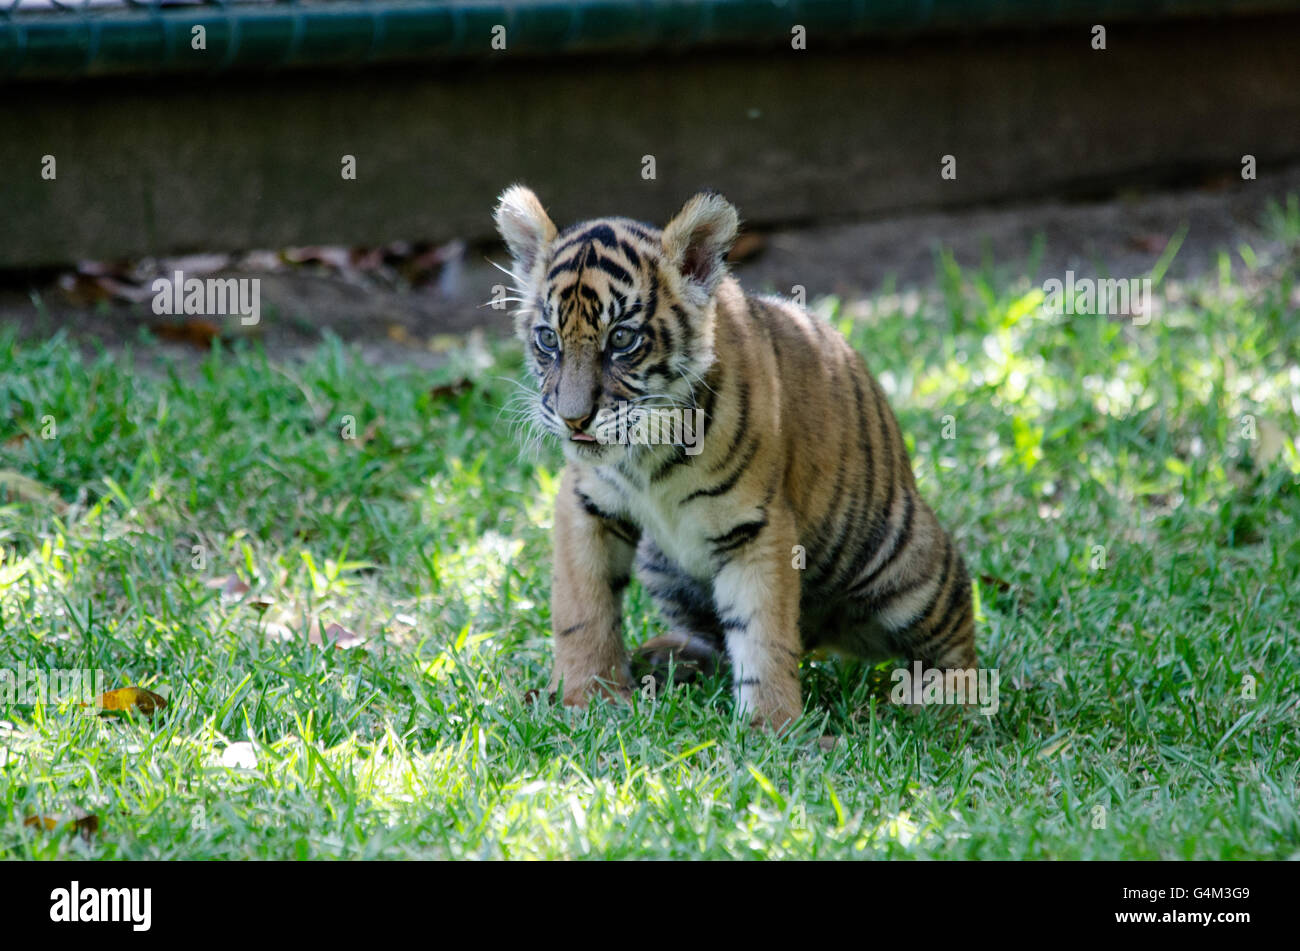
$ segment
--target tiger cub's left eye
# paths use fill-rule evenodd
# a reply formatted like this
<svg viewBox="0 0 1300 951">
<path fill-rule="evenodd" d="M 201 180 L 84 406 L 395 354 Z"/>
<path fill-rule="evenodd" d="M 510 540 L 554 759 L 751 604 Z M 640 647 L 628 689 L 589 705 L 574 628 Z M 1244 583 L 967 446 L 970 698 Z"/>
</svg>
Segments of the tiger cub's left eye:
<svg viewBox="0 0 1300 951">
<path fill-rule="evenodd" d="M 557 349 L 559 343 L 557 334 L 550 328 L 543 327 L 538 329 L 536 334 L 536 338 L 539 345 L 544 351 L 553 352 Z"/>
<path fill-rule="evenodd" d="M 620 327 L 616 329 L 610 336 L 610 345 L 616 350 L 626 350 L 632 347 L 639 340 L 639 335 L 633 329 Z"/>
</svg>

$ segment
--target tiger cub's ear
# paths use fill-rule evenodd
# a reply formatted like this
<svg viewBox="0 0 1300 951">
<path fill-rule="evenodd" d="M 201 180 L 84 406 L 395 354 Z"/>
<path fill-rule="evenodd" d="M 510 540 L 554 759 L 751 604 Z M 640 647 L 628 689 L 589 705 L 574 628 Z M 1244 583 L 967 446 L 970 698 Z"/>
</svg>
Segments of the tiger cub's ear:
<svg viewBox="0 0 1300 951">
<path fill-rule="evenodd" d="M 739 216 L 735 208 L 722 196 L 713 192 L 702 192 L 691 198 L 663 230 L 662 241 L 667 261 L 683 277 L 687 291 L 701 307 L 708 302 L 725 272 L 725 257 L 734 242 L 739 226 Z"/>
<path fill-rule="evenodd" d="M 500 197 L 494 216 L 499 233 L 506 243 L 515 263 L 517 277 L 522 281 L 527 279 L 537 261 L 546 251 L 557 234 L 557 230 L 536 195 L 524 185 L 514 185 L 504 191 Z"/>
</svg>

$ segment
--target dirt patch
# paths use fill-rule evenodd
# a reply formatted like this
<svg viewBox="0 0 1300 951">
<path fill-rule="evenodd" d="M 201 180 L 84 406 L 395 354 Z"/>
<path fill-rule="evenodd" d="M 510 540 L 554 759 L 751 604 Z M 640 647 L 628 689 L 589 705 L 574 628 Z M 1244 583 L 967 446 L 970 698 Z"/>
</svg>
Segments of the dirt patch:
<svg viewBox="0 0 1300 951">
<path fill-rule="evenodd" d="M 991 267 L 1006 278 L 1026 276 L 1035 283 L 1071 270 L 1078 276 L 1134 277 L 1148 274 L 1170 237 L 1186 225 L 1186 236 L 1168 275 L 1179 280 L 1217 272 L 1219 250 L 1232 250 L 1234 268 L 1244 266 L 1236 252 L 1243 244 L 1264 255 L 1278 251 L 1279 244 L 1264 223 L 1270 203 L 1285 204 L 1288 195 L 1300 195 L 1300 165 L 1248 182 L 1225 180 L 1182 191 L 1124 194 L 1096 203 L 1045 202 L 776 231 L 754 236 L 735 271 L 748 288 L 788 294 L 795 284 L 804 287 L 809 301 L 827 293 L 853 299 L 891 287 L 901 290 L 936 286 L 936 250 L 946 248 L 963 268 Z M 392 273 L 330 267 L 318 261 L 298 266 L 264 253 L 236 258 L 211 276 L 261 279 L 261 319 L 255 327 L 243 327 L 237 318 L 216 318 L 221 336 L 257 336 L 273 356 L 284 357 L 316 344 L 325 330 L 359 346 L 368 363 L 405 361 L 432 368 L 438 365 L 451 340 L 475 332 L 499 338 L 511 333 L 508 314 L 486 305 L 505 278 L 490 262 L 505 262 L 503 248 L 450 246 L 441 250 L 437 272 L 426 282 L 413 286 Z M 26 337 L 43 337 L 61 329 L 89 348 L 145 344 L 140 352 L 201 357 L 203 336 L 158 341 L 149 329 L 158 322 L 148 300 L 90 299 L 71 285 L 70 275 L 0 274 L 0 320 Z"/>
</svg>

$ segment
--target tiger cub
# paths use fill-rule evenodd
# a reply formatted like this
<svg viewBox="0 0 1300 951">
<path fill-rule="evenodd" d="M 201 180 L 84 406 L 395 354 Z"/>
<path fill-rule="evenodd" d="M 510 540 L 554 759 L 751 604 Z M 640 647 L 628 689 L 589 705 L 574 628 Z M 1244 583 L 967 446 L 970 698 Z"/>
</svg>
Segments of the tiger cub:
<svg viewBox="0 0 1300 951">
<path fill-rule="evenodd" d="M 831 326 L 786 300 L 746 295 L 724 264 L 740 223 L 736 209 L 717 193 L 698 193 L 662 230 L 625 218 L 601 218 L 558 231 L 533 192 L 518 184 L 502 193 L 494 218 L 512 257 L 518 301 L 514 324 L 539 389 L 527 408 L 535 425 L 562 440 L 566 464 L 555 508 L 552 607 L 554 663 L 550 686 L 566 704 L 583 706 L 595 692 L 627 696 L 633 680 L 621 629 L 621 600 L 633 566 L 672 630 L 642 650 L 660 660 L 706 664 L 724 655 L 730 663 L 736 706 L 754 724 L 782 728 L 802 714 L 799 663 L 802 652 L 820 646 L 871 659 L 898 657 L 945 669 L 975 666 L 971 588 L 962 557 L 918 491 L 895 417 L 862 359 Z M 703 419 L 703 436 L 690 446 L 684 424 L 678 440 L 634 439 L 613 422 L 630 409 Z"/>
</svg>

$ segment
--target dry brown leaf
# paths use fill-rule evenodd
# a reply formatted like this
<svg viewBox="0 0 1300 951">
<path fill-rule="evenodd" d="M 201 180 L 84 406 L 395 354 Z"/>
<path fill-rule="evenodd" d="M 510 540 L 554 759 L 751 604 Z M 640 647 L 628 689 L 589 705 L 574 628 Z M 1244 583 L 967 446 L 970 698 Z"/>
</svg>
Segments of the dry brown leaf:
<svg viewBox="0 0 1300 951">
<path fill-rule="evenodd" d="M 1168 235 L 1145 233 L 1130 236 L 1129 243 L 1136 250 L 1152 254 L 1158 254 L 1162 252 L 1168 243 Z"/>
<path fill-rule="evenodd" d="M 429 393 L 431 399 L 456 398 L 473 389 L 473 384 L 468 378 L 461 378 L 448 383 L 436 385 L 430 388 Z"/>
<path fill-rule="evenodd" d="M 128 303 L 141 303 L 152 300 L 156 296 L 152 287 L 134 284 L 111 277 L 98 277 L 93 280 L 105 293 L 109 298 Z"/>
<path fill-rule="evenodd" d="M 131 279 L 133 264 L 126 260 L 96 260 L 84 259 L 77 262 L 76 267 L 76 272 L 82 275 L 90 277 L 115 277 L 121 279 Z"/>
<path fill-rule="evenodd" d="M 358 247 L 350 249 L 349 260 L 350 266 L 355 270 L 360 272 L 371 271 L 380 271 L 385 267 L 386 251 L 385 247 L 378 247 L 370 248 Z"/>
<path fill-rule="evenodd" d="M 320 647 L 332 642 L 336 649 L 351 649 L 364 644 L 367 638 L 335 622 L 327 622 L 315 613 L 304 619 L 300 614 L 296 614 L 291 607 L 281 605 L 267 617 L 264 632 L 267 637 L 284 643 L 303 644 Z"/>
<path fill-rule="evenodd" d="M 350 649 L 364 642 L 363 637 L 337 623 L 332 622 L 325 627 L 323 634 L 325 641 L 332 641 L 336 649 Z M 309 642 L 318 645 L 322 644 L 322 637 L 318 626 L 314 626 L 309 636 Z"/>
<path fill-rule="evenodd" d="M 88 842 L 99 831 L 99 819 L 97 815 L 91 814 L 74 805 L 71 810 L 74 817 L 69 826 L 79 832 L 83 839 Z"/>
<path fill-rule="evenodd" d="M 309 246 L 283 249 L 282 255 L 285 260 L 294 264 L 301 264 L 320 263 L 339 271 L 346 271 L 351 269 L 351 252 L 349 248 L 340 246 Z"/>
<path fill-rule="evenodd" d="M 89 841 L 99 830 L 99 819 L 97 815 L 88 813 L 78 807 L 73 807 L 72 811 L 74 818 L 66 822 L 66 828 L 70 831 L 78 831 L 84 840 Z M 53 831 L 59 827 L 60 822 L 51 816 L 32 815 L 25 818 L 23 824 L 26 827 L 43 829 L 45 831 Z"/>
<path fill-rule="evenodd" d="M 208 349 L 220 335 L 220 328 L 212 321 L 200 318 L 188 318 L 181 322 L 162 322 L 151 324 L 151 331 L 161 339 L 190 345 L 200 349 Z"/>
<path fill-rule="evenodd" d="M 188 277 L 212 274 L 223 270 L 231 264 L 231 255 L 219 253 L 201 253 L 197 254 L 162 259 L 157 262 L 157 271 L 170 278 L 176 271 L 181 271 Z"/>
<path fill-rule="evenodd" d="M 1002 592 L 1010 591 L 1013 585 L 1005 580 L 983 572 L 979 577 L 980 582 L 987 586 L 995 588 Z"/>
<path fill-rule="evenodd" d="M 221 591 L 223 598 L 227 598 L 236 599 L 249 591 L 251 588 L 236 575 L 231 575 L 222 586 Z"/>
<path fill-rule="evenodd" d="M 209 579 L 203 583 L 207 588 L 220 589 L 222 603 L 239 603 L 263 612 L 272 607 L 275 601 L 264 595 L 247 597 L 251 587 L 235 574 L 227 577 Z"/>
<path fill-rule="evenodd" d="M 240 263 L 240 268 L 244 270 L 271 272 L 284 270 L 284 261 L 278 252 L 271 250 L 253 250 L 243 254 Z"/>
<path fill-rule="evenodd" d="M 76 272 L 61 275 L 58 280 L 59 287 L 76 303 L 85 305 L 107 300 L 113 300 L 130 303 L 141 303 L 151 299 L 155 296 L 150 283 L 140 283 L 145 276 L 134 271 L 131 261 L 95 261 L 85 260 L 78 263 Z"/>
<path fill-rule="evenodd" d="M 445 256 L 441 248 L 434 248 L 416 255 L 410 258 L 402 264 L 400 270 L 403 276 L 414 286 L 419 286 L 433 280 L 443 267 Z"/>
<path fill-rule="evenodd" d="M 82 307 L 89 307 L 108 299 L 112 296 L 106 289 L 101 286 L 96 278 L 81 274 L 68 273 L 59 276 L 57 284 L 70 303 Z"/>
</svg>

